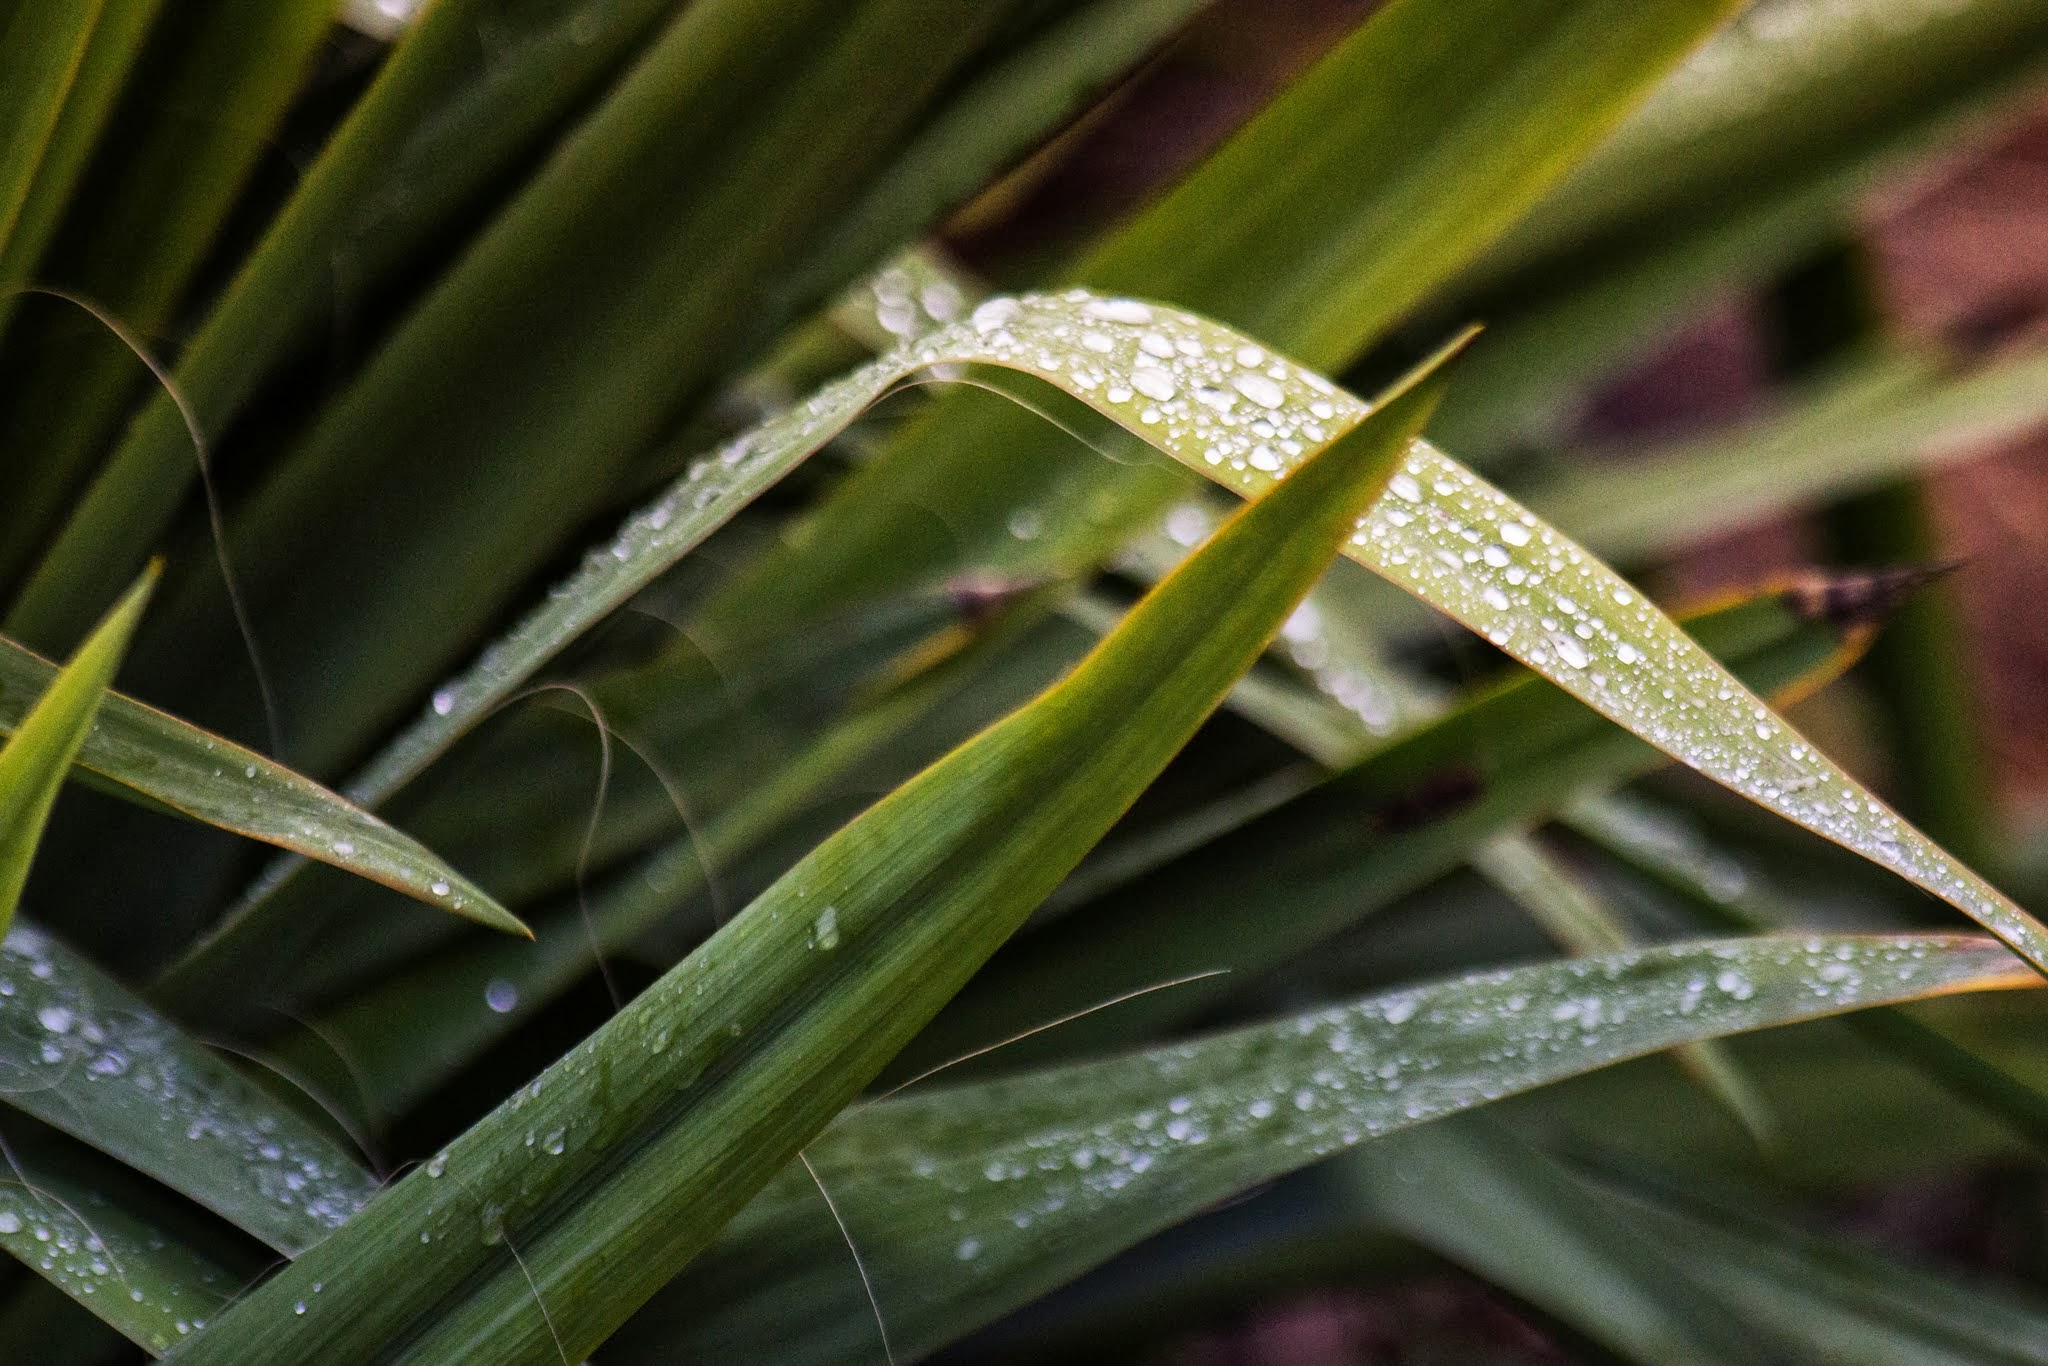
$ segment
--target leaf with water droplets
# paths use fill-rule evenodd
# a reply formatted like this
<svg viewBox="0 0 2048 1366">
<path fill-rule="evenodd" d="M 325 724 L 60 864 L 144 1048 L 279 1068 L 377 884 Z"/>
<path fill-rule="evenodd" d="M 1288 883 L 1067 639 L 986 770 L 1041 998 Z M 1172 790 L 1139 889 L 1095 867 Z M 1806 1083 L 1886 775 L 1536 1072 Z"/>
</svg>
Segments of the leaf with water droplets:
<svg viewBox="0 0 2048 1366">
<path fill-rule="evenodd" d="M 1133 1055 L 884 1101 L 849 1113 L 807 1148 L 807 1157 L 846 1222 L 898 1354 L 923 1355 L 1210 1205 L 1372 1138 L 1677 1044 L 1954 992 L 2040 985 L 2040 980 L 1995 942 L 1978 935 L 1778 937 L 1686 944 L 1474 974 Z M 773 1340 L 778 1362 L 829 1362 L 871 1349 L 876 1327 L 859 1281 L 843 1271 L 847 1251 L 802 1167 L 783 1173 L 652 1308 L 664 1350 L 679 1358 Z M 825 1299 L 798 1319 L 763 1320 L 757 1289 L 763 1257 Z M 625 1355 L 636 1345 L 630 1326 L 615 1345 Z"/>
<path fill-rule="evenodd" d="M 433 705 L 350 789 L 371 804 L 395 791 L 584 630 L 630 597 L 902 379 L 935 366 L 981 363 L 1017 370 L 1056 385 L 1158 449 L 1242 496 L 1257 496 L 1364 418 L 1364 402 L 1228 328 L 1161 305 L 1074 291 L 987 300 L 964 319 L 855 371 L 711 457 L 625 525 L 614 544 L 592 552 L 583 569 L 470 671 L 435 694 Z M 1479 633 L 1598 711 L 1684 763 L 1800 825 L 1858 852 L 1956 906 L 2040 966 L 2048 967 L 2048 931 L 1981 878 L 1940 849 L 1796 732 L 1622 578 L 1567 537 L 1426 441 L 1417 440 L 1380 501 L 1361 520 L 1344 553 Z"/>
<path fill-rule="evenodd" d="M 36 850 L 61 786 L 89 732 L 154 585 L 154 568 L 119 602 L 85 642 L 71 662 L 55 674 L 0 748 L 0 936 L 12 920 Z"/>
<path fill-rule="evenodd" d="M 256 1269 L 214 1230 L 197 1229 L 187 1210 L 172 1209 L 165 1194 L 105 1161 L 38 1136 L 9 1135 L 7 1167 L 0 1169 L 0 1247 L 77 1303 L 150 1353 L 160 1356 L 203 1326 L 237 1293 Z"/>
<path fill-rule="evenodd" d="M 490 896 L 421 845 L 377 817 L 266 757 L 116 693 L 109 693 L 77 755 L 76 764 L 121 796 L 168 808 L 186 816 L 323 862 L 392 888 L 425 903 L 495 928 L 523 934 L 526 928 Z M 0 733 L 11 732 L 25 723 L 31 704 L 59 673 L 54 665 L 12 641 L 0 637 Z"/>
<path fill-rule="evenodd" d="M 353 1156 L 69 949 L 27 923 L 16 923 L 0 947 L 0 1099 L 177 1190 L 280 1251 L 295 1254 L 320 1241 L 357 1211 L 376 1189 L 376 1182 Z"/>
</svg>

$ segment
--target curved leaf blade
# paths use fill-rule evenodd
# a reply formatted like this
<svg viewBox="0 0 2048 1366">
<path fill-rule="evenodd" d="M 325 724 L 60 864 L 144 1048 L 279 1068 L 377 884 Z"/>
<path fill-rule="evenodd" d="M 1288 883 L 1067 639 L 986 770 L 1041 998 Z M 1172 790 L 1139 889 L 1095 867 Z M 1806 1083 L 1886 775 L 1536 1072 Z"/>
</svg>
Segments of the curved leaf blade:
<svg viewBox="0 0 2048 1366">
<path fill-rule="evenodd" d="M 356 1159 L 76 954 L 27 923 L 17 923 L 0 946 L 0 1071 L 7 1083 L 0 1099 L 176 1190 L 282 1252 L 297 1255 L 341 1226 L 376 1192 L 377 1183 Z"/>
<path fill-rule="evenodd" d="M 153 1218 L 143 1202 L 133 1198 L 133 1182 L 104 1180 L 107 1174 L 30 1149 L 11 1152 L 9 1165 L 0 1171 L 0 1248 L 145 1350 L 158 1357 L 200 1328 L 239 1291 L 246 1278 L 230 1270 Z"/>
<path fill-rule="evenodd" d="M 1241 496 L 1254 497 L 1361 420 L 1368 406 L 1323 378 L 1221 325 L 1161 305 L 1072 291 L 989 300 L 963 320 L 857 370 L 707 459 L 635 517 L 538 611 L 437 696 L 429 714 L 408 729 L 355 788 L 368 801 L 397 788 L 580 632 L 643 587 L 749 499 L 850 423 L 893 383 L 932 366 L 981 362 L 1031 374 L 1057 386 L 1176 460 Z M 1426 441 L 1417 440 L 1383 496 L 1361 520 L 1343 552 L 1461 623 L 1650 744 L 1736 792 L 1876 862 L 1953 905 L 2048 971 L 2048 929 L 1932 842 L 1790 727 L 1626 581 L 1578 544 Z"/>
<path fill-rule="evenodd" d="M 1149 1052 L 881 1102 L 850 1113 L 805 1150 L 860 1250 L 896 1350 L 907 1356 L 932 1351 L 1163 1228 L 1260 1183 L 1377 1137 L 1620 1061 L 1685 1043 L 1951 992 L 2041 985 L 1996 942 L 1979 936 L 1789 936 L 1687 944 L 1473 974 Z M 857 1279 L 806 1275 L 805 1288 L 821 1302 L 764 1323 L 764 1302 L 749 1295 L 767 1264 L 782 1278 L 844 1263 L 846 1252 L 803 1168 L 783 1173 L 667 1293 L 693 1306 L 682 1324 L 664 1315 L 668 1351 L 686 1359 L 774 1340 L 779 1362 L 842 1361 L 873 1342 L 873 1320 Z"/>
<path fill-rule="evenodd" d="M 521 923 L 480 888 L 415 841 L 368 812 L 256 752 L 188 724 L 117 693 L 109 693 L 77 755 L 77 763 L 127 796 L 163 806 L 192 818 L 323 862 L 389 887 L 422 902 L 512 933 L 528 933 Z M 13 733 L 27 722 L 29 701 L 49 688 L 57 667 L 16 643 L 0 637 L 0 733 Z"/>
</svg>

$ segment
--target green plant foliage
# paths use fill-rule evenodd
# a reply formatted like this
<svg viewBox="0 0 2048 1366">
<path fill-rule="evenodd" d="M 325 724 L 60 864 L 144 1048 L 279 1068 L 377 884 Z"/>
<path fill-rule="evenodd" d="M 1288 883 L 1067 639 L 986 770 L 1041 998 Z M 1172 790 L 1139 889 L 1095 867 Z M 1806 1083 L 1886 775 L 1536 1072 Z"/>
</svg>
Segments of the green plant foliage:
<svg viewBox="0 0 2048 1366">
<path fill-rule="evenodd" d="M 1896 240 L 1895 188 L 2029 108 L 2048 80 L 2048 0 L 503 0 L 0 0 L 0 1361 L 459 1362 L 1162 1360 L 1305 1289 L 1370 1303 L 1406 1360 L 1484 1357 L 1474 1324 L 1516 1318 L 1547 1361 L 2038 1361 L 2047 1313 L 2028 1212 L 2048 1189 L 2048 878 L 2000 745 L 1970 593 L 2027 568 L 2022 518 L 1971 527 L 1998 550 L 1950 580 L 1936 468 L 2048 427 L 2031 294 L 1940 301 L 1945 334 L 1890 322 L 1933 272 Z M 1633 420 L 1645 353 L 1712 309 L 1758 345 L 1740 404 Z M 1686 601 L 1716 543 L 1766 522 L 1824 563 L 1709 576 L 1727 592 Z M 1455 1305 L 1438 1323 L 1380 1310 L 1416 1278 Z M 1968 1271 L 1928 1256 L 1949 1224 L 1968 1228 Z M 1503 1291 L 1477 1316 L 1448 1264 Z"/>
</svg>

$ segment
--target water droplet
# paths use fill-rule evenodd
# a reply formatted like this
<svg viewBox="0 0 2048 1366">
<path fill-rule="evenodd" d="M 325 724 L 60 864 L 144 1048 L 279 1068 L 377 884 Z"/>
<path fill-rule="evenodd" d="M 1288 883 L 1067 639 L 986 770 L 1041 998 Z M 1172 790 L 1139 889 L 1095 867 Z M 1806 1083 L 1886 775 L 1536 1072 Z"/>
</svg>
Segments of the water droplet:
<svg viewBox="0 0 2048 1366">
<path fill-rule="evenodd" d="M 1087 316 L 1101 320 L 1135 324 L 1151 323 L 1154 319 L 1153 310 L 1143 303 L 1128 299 L 1096 299 L 1084 306 L 1083 311 Z"/>
<path fill-rule="evenodd" d="M 1560 662 L 1573 669 L 1582 669 L 1587 667 L 1591 658 L 1589 653 L 1581 642 L 1569 635 L 1553 635 L 1552 643 Z"/>
<path fill-rule="evenodd" d="M 438 690 L 432 695 L 431 704 L 434 713 L 441 716 L 446 716 L 452 713 L 456 698 L 452 688 L 443 688 Z"/>
<path fill-rule="evenodd" d="M 965 1261 L 970 1261 L 979 1255 L 982 1245 L 978 1238 L 969 1237 L 960 1241 L 955 1250 L 955 1255 L 958 1260 Z"/>
<path fill-rule="evenodd" d="M 436 879 L 430 885 L 430 892 L 437 897 L 447 897 L 451 891 L 450 884 L 444 880 Z"/>
<path fill-rule="evenodd" d="M 1248 373 L 1233 376 L 1231 382 L 1233 387 L 1250 400 L 1268 409 L 1278 409 L 1285 403 L 1285 390 L 1277 382 L 1262 374 Z"/>
<path fill-rule="evenodd" d="M 1191 547 L 1199 543 L 1209 532 L 1210 520 L 1207 510 L 1199 504 L 1188 503 L 1177 506 L 1168 514 L 1165 525 L 1166 533 L 1175 543 L 1184 547 Z"/>
<path fill-rule="evenodd" d="M 67 1033 L 76 1021 L 72 1011 L 60 1005 L 47 1005 L 38 1009 L 37 1018 L 44 1028 L 50 1032 L 60 1034 Z"/>
<path fill-rule="evenodd" d="M 1509 520 L 1502 523 L 1499 529 L 1500 539 L 1510 545 L 1519 547 L 1527 545 L 1531 538 L 1530 529 L 1518 521 Z"/>
<path fill-rule="evenodd" d="M 970 324 L 980 333 L 986 334 L 1004 326 L 1021 315 L 1022 307 L 1014 298 L 1000 297 L 986 301 L 973 310 Z"/>
<path fill-rule="evenodd" d="M 818 915 L 812 927 L 810 942 L 813 947 L 828 950 L 836 948 L 840 941 L 840 935 L 836 908 L 828 905 Z"/>
<path fill-rule="evenodd" d="M 1141 394 L 1156 401 L 1163 402 L 1170 400 L 1177 394 L 1177 386 L 1171 374 L 1163 368 L 1151 366 L 1140 366 L 1133 369 L 1130 379 L 1131 387 Z"/>
<path fill-rule="evenodd" d="M 1396 496 L 1411 503 L 1420 503 L 1423 495 L 1418 481 L 1406 472 L 1395 473 L 1390 479 L 1388 486 L 1390 491 Z"/>
<path fill-rule="evenodd" d="M 19 1232 L 22 1225 L 18 1215 L 11 1211 L 0 1212 L 0 1235 L 11 1235 Z"/>
<path fill-rule="evenodd" d="M 518 1004 L 520 997 L 516 984 L 507 979 L 497 978 L 488 982 L 484 990 L 484 1002 L 492 1012 L 503 1014 L 511 1012 Z"/>
</svg>

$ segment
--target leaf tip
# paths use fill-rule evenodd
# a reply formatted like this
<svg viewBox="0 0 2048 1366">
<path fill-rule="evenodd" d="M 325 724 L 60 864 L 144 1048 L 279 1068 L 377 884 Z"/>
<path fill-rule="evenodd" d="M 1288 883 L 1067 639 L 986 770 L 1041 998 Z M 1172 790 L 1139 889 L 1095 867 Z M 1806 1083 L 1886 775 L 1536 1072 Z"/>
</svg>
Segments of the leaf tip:
<svg viewBox="0 0 2048 1366">
<path fill-rule="evenodd" d="M 1786 586 L 1783 593 L 1793 612 L 1805 620 L 1851 630 L 1878 626 L 1923 587 L 1949 575 L 1964 564 L 1960 559 L 1922 565 L 1905 565 L 1866 570 L 1818 571 L 1799 576 Z"/>
</svg>

